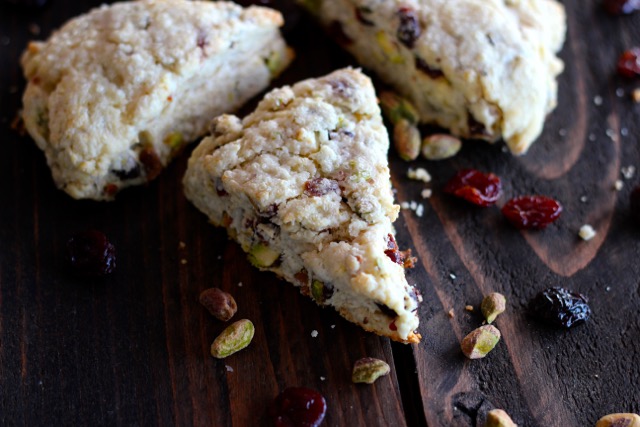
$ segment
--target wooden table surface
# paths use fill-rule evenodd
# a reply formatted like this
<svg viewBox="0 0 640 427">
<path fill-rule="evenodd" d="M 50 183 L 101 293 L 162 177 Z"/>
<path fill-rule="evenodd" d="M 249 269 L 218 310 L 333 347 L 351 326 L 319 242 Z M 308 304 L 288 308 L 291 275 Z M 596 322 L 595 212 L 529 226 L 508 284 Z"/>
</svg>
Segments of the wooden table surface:
<svg viewBox="0 0 640 427">
<path fill-rule="evenodd" d="M 567 68 L 559 79 L 559 106 L 549 117 L 543 134 L 526 156 L 516 158 L 502 151 L 502 144 L 467 143 L 456 158 L 440 162 L 416 161 L 410 166 L 427 168 L 433 176 L 433 197 L 426 201 L 422 218 L 405 209 L 396 224 L 400 246 L 412 248 L 419 261 L 408 275 L 425 297 L 420 311 L 422 343 L 403 346 L 364 332 L 328 309 L 320 309 L 293 287 L 251 267 L 239 247 L 184 199 L 180 183 L 189 149 L 149 186 L 126 190 L 112 204 L 75 200 L 55 188 L 44 158 L 30 138 L 10 130 L 25 84 L 17 61 L 28 39 L 46 37 L 67 19 L 100 4 L 101 0 L 53 0 L 43 9 L 20 10 L 3 4 L 0 14 L 0 93 L 1 101 L 0 210 L 0 425 L 59 426 L 269 426 L 264 409 L 287 386 L 306 386 L 319 390 L 329 402 L 325 426 L 479 426 L 488 408 L 502 407 L 522 426 L 592 426 L 603 415 L 614 412 L 640 412 L 640 227 L 631 220 L 628 199 L 639 174 L 625 180 L 620 168 L 640 165 L 640 104 L 634 104 L 629 93 L 640 81 L 625 81 L 614 74 L 616 59 L 625 48 L 640 44 L 640 15 L 614 18 L 603 14 L 597 0 L 565 0 L 569 28 L 562 56 Z M 542 232 L 520 232 L 508 225 L 497 208 L 472 208 L 441 193 L 444 183 L 463 166 L 492 171 L 503 178 L 506 199 L 517 194 L 540 193 L 558 198 L 566 209 L 559 221 Z M 283 1 L 287 14 L 286 38 L 298 50 L 297 60 L 275 85 L 324 74 L 353 62 L 306 15 Z M 224 328 L 198 304 L 199 291 L 216 285 L 234 294 L 239 306 L 237 318 L 251 318 L 257 329 L 250 348 L 219 361 L 208 354 L 211 341 Z M 118 248 L 117 272 L 102 280 L 77 280 L 64 269 L 66 240 L 74 233 L 90 228 L 103 230 Z M 526 304 L 538 291 L 551 286 L 564 286 L 589 296 L 593 316 L 586 324 L 567 331 L 544 328 L 526 314 Z M 501 291 L 508 298 L 508 309 L 496 322 L 504 337 L 487 359 L 467 361 L 459 350 L 459 341 L 482 322 L 478 309 L 483 293 Z M 350 383 L 351 365 L 364 355 L 384 359 L 392 366 L 391 374 L 370 386 Z M 399 201 L 419 200 L 423 184 L 406 178 L 407 164 L 390 152 L 392 176 Z M 589 243 L 578 239 L 578 228 L 588 222 L 598 233 Z M 617 179 L 625 182 L 621 192 L 612 190 Z M 467 303 L 477 310 L 465 312 Z"/>
</svg>

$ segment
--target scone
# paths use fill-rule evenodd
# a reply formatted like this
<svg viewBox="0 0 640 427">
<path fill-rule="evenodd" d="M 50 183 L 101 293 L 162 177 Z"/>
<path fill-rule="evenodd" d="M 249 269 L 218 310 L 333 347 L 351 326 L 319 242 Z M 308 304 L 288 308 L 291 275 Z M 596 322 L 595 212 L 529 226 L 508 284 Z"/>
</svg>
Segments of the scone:
<svg viewBox="0 0 640 427">
<path fill-rule="evenodd" d="M 212 135 L 204 139 L 192 154 L 184 180 L 185 194 L 215 225 L 227 227 L 228 235 L 238 241 L 255 267 L 274 272 L 295 285 L 321 305 L 334 307 L 342 316 L 367 330 L 403 342 L 419 342 L 417 309 L 420 296 L 405 278 L 406 253 L 400 252 L 395 241 L 392 223 L 398 216 L 399 208 L 393 201 L 387 157 L 389 142 L 370 79 L 357 70 L 343 69 L 321 78 L 307 80 L 269 92 L 254 111 L 242 120 L 232 115 L 221 115 L 212 124 Z"/>
<path fill-rule="evenodd" d="M 284 20 L 277 11 L 261 7 L 244 8 L 228 2 L 173 0 L 143 0 L 103 6 L 68 22 L 45 42 L 31 42 L 20 60 L 28 83 L 23 98 L 23 116 L 26 128 L 46 156 L 56 185 L 76 199 L 110 200 L 122 188 L 146 182 L 156 177 L 183 145 L 205 134 L 212 117 L 235 109 L 267 87 L 270 82 L 291 60 L 291 53 L 278 31 Z"/>
<path fill-rule="evenodd" d="M 494 141 L 503 138 L 513 154 L 523 154 L 541 133 L 546 115 L 555 108 L 557 96 L 557 76 L 563 69 L 563 62 L 555 55 L 562 47 L 566 28 L 564 7 L 555 0 L 297 0 L 306 6 L 362 65 L 371 69 L 418 108 L 421 122 L 437 124 L 459 136 Z"/>
</svg>

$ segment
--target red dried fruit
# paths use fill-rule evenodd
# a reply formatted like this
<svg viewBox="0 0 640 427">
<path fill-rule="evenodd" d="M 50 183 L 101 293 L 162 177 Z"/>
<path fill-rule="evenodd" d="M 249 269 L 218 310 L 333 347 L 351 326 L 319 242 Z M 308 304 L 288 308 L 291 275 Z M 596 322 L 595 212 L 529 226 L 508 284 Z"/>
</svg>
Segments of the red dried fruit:
<svg viewBox="0 0 640 427">
<path fill-rule="evenodd" d="M 618 72 L 621 75 L 628 78 L 640 77 L 640 47 L 633 47 L 622 54 L 619 59 L 617 64 Z"/>
<path fill-rule="evenodd" d="M 306 195 L 316 197 L 325 195 L 330 192 L 334 192 L 340 194 L 340 189 L 337 181 L 325 178 L 315 178 L 306 182 L 304 191 Z"/>
<path fill-rule="evenodd" d="M 510 200 L 502 207 L 502 213 L 512 224 L 521 229 L 543 229 L 549 224 L 558 219 L 563 209 L 559 202 L 551 198 L 543 196 L 520 196 Z"/>
<path fill-rule="evenodd" d="M 640 10 L 640 0 L 604 0 L 603 5 L 604 9 L 611 15 L 617 15 L 630 14 L 636 11 Z"/>
<path fill-rule="evenodd" d="M 476 205 L 485 207 L 495 204 L 502 194 L 502 187 L 500 178 L 494 174 L 490 173 L 486 174 L 474 169 L 465 169 L 458 172 L 447 184 L 444 188 L 444 192 L 451 194 L 464 199 Z"/>
<path fill-rule="evenodd" d="M 388 234 L 388 239 L 387 248 L 384 252 L 392 261 L 403 266 L 404 262 L 404 258 L 403 254 L 399 249 L 394 237 L 390 234 Z"/>
<path fill-rule="evenodd" d="M 277 396 L 272 405 L 269 412 L 274 421 L 275 427 L 315 427 L 319 426 L 325 417 L 327 406 L 325 399 L 320 393 L 314 390 L 302 387 L 289 387 Z"/>
<path fill-rule="evenodd" d="M 422 31 L 420 25 L 418 18 L 414 10 L 406 7 L 398 9 L 398 14 L 400 21 L 397 31 L 397 37 L 400 42 L 409 48 L 413 48 L 415 42 L 420 36 Z"/>
<path fill-rule="evenodd" d="M 100 276 L 111 273 L 116 269 L 115 247 L 108 240 L 105 234 L 99 231 L 93 230 L 83 232 L 79 233 L 70 238 L 67 244 L 68 258 L 69 264 L 72 270 L 76 275 L 86 277 Z"/>
</svg>

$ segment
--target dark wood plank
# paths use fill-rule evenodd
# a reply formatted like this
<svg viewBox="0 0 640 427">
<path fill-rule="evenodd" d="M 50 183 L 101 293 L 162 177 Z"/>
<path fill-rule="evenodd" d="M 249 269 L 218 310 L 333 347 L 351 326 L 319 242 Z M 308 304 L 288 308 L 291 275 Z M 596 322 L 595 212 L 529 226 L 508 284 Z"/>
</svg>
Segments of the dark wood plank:
<svg viewBox="0 0 640 427">
<path fill-rule="evenodd" d="M 457 158 L 441 162 L 415 161 L 432 172 L 434 193 L 422 218 L 404 210 L 397 224 L 399 244 L 412 248 L 420 261 L 408 278 L 419 285 L 425 300 L 420 312 L 423 343 L 404 347 L 365 333 L 328 310 L 321 310 L 292 287 L 250 267 L 240 249 L 183 198 L 180 181 L 189 152 L 185 152 L 154 184 L 123 192 L 115 203 L 78 202 L 55 189 L 43 156 L 30 139 L 8 129 L 18 108 L 23 84 L 17 60 L 29 37 L 28 23 L 38 23 L 44 37 L 70 17 L 86 11 L 100 1 L 53 0 L 43 11 L 18 12 L 4 7 L 0 13 L 0 116 L 4 151 L 0 159 L 0 401 L 0 425 L 268 425 L 265 411 L 272 398 L 286 386 L 301 385 L 319 389 L 330 403 L 325 425 L 479 426 L 485 412 L 493 406 L 505 408 L 521 426 L 586 426 L 608 412 L 640 411 L 640 346 L 638 342 L 640 291 L 640 231 L 629 219 L 628 196 L 636 175 L 619 193 L 611 189 L 622 165 L 640 166 L 640 110 L 627 96 L 636 83 L 623 81 L 611 74 L 618 54 L 626 47 L 640 43 L 640 15 L 622 18 L 603 17 L 596 1 L 566 0 L 570 31 L 562 55 L 567 67 L 560 80 L 559 108 L 550 115 L 543 135 L 525 157 L 513 158 L 498 146 L 469 142 Z M 472 209 L 439 193 L 445 181 L 463 166 L 491 170 L 504 178 L 506 196 L 534 192 L 555 196 L 565 205 L 565 213 L 558 223 L 539 233 L 518 232 L 505 223 L 497 208 Z M 275 3 L 288 11 L 287 37 L 299 54 L 295 63 L 274 86 L 320 75 L 353 62 L 304 14 L 284 0 Z M 239 305 L 238 318 L 250 318 L 257 326 L 251 347 L 221 362 L 208 356 L 211 341 L 223 328 L 196 303 L 200 290 L 215 285 L 234 293 Z M 63 267 L 65 242 L 72 233 L 91 227 L 104 230 L 118 247 L 118 270 L 110 279 L 88 282 L 70 278 Z M 527 302 L 539 290 L 555 284 L 577 289 L 590 297 L 594 315 L 589 323 L 567 332 L 543 328 L 524 313 Z M 483 321 L 478 313 L 465 312 L 465 304 L 479 305 L 483 293 L 501 291 L 509 298 L 508 311 L 496 321 L 504 339 L 487 359 L 469 362 L 460 354 L 459 340 Z M 352 362 L 363 356 L 381 357 L 393 365 L 392 374 L 370 387 L 350 384 Z M 407 165 L 391 152 L 392 176 L 400 200 L 418 200 L 423 184 L 405 179 Z M 577 229 L 588 221 L 599 231 L 589 243 L 577 239 Z M 593 104 L 595 95 L 603 96 L 603 106 Z M 446 313 L 452 307 L 457 315 L 451 320 Z M 615 95 L 618 88 L 625 89 L 625 97 Z"/>
</svg>

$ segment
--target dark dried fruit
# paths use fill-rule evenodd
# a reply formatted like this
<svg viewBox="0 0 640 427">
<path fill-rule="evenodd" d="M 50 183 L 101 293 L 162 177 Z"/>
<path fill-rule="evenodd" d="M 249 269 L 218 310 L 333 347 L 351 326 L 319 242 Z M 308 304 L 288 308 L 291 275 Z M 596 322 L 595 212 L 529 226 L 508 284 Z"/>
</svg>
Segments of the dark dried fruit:
<svg viewBox="0 0 640 427">
<path fill-rule="evenodd" d="M 337 181 L 325 178 L 315 178 L 306 182 L 304 191 L 306 195 L 315 197 L 319 196 L 323 196 L 330 192 L 334 192 L 340 195 L 340 189 Z"/>
<path fill-rule="evenodd" d="M 622 53 L 618 61 L 617 68 L 619 74 L 625 77 L 630 78 L 640 77 L 640 47 L 634 47 Z"/>
<path fill-rule="evenodd" d="M 636 11 L 640 10 L 640 0 L 604 0 L 603 5 L 604 9 L 611 15 L 619 15 L 630 14 Z"/>
<path fill-rule="evenodd" d="M 143 166 L 145 171 L 147 181 L 150 181 L 154 179 L 159 175 L 163 168 L 162 162 L 153 147 L 148 146 L 141 151 L 139 155 L 139 159 Z"/>
<path fill-rule="evenodd" d="M 569 328 L 586 321 L 591 316 L 591 310 L 588 304 L 588 299 L 580 293 L 574 292 L 558 287 L 552 287 L 542 291 L 530 302 L 529 309 L 534 316 L 551 325 L 558 327 Z"/>
<path fill-rule="evenodd" d="M 404 254 L 400 251 L 398 246 L 393 235 L 389 234 L 388 233 L 387 248 L 384 252 L 392 261 L 403 266 L 404 262 Z"/>
<path fill-rule="evenodd" d="M 444 76 L 444 73 L 440 70 L 432 67 L 423 59 L 417 56 L 415 58 L 415 65 L 417 69 L 426 74 L 431 78 L 436 79 Z"/>
<path fill-rule="evenodd" d="M 199 301 L 213 316 L 222 321 L 228 321 L 233 317 L 237 310 L 237 304 L 232 295 L 218 288 L 210 288 L 200 292 Z"/>
<path fill-rule="evenodd" d="M 542 229 L 558 219 L 563 209 L 560 203 L 554 199 L 543 196 L 520 196 L 510 200 L 503 206 L 502 211 L 503 215 L 516 227 L 522 229 Z"/>
<path fill-rule="evenodd" d="M 79 233 L 70 238 L 67 243 L 67 247 L 69 264 L 72 270 L 76 275 L 84 277 L 94 277 L 112 273 L 115 269 L 116 265 L 116 254 L 115 247 L 108 240 L 105 234 L 99 231 L 93 230 L 83 232 Z"/>
<path fill-rule="evenodd" d="M 314 390 L 302 387 L 289 387 L 278 395 L 270 408 L 269 412 L 274 421 L 275 427 L 315 427 L 319 426 L 325 417 L 327 406 L 325 399 L 320 393 Z"/>
<path fill-rule="evenodd" d="M 420 36 L 422 31 L 420 25 L 418 18 L 414 10 L 406 7 L 404 7 L 399 9 L 398 14 L 400 21 L 397 31 L 397 37 L 400 42 L 409 48 L 413 48 L 415 42 Z"/>
<path fill-rule="evenodd" d="M 368 26 L 374 26 L 374 22 L 368 19 L 367 16 L 372 13 L 372 9 L 368 7 L 364 6 L 360 6 L 355 8 L 355 15 L 357 20 L 362 24 Z"/>
<path fill-rule="evenodd" d="M 495 204 L 502 194 L 502 188 L 501 181 L 499 177 L 491 173 L 486 174 L 474 169 L 466 169 L 458 172 L 447 184 L 444 188 L 444 192 L 451 194 L 464 199 L 476 205 L 485 207 Z"/>
<path fill-rule="evenodd" d="M 635 220 L 637 224 L 640 224 L 640 186 L 636 186 L 633 190 L 630 195 L 630 211 L 632 216 Z"/>
</svg>

